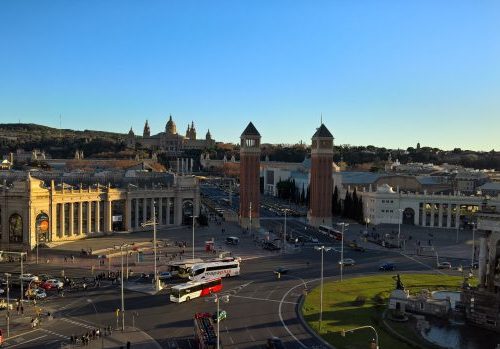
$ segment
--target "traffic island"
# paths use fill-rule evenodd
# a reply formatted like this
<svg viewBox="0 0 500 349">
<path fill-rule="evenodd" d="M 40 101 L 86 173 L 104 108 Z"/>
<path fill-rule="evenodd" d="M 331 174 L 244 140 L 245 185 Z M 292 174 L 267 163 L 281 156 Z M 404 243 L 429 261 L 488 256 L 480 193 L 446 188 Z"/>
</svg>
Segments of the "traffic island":
<svg viewBox="0 0 500 349">
<path fill-rule="evenodd" d="M 306 296 L 301 309 L 305 321 L 312 330 L 337 349 L 369 348 L 375 337 L 374 328 L 377 333 L 380 347 L 386 349 L 428 348 L 433 347 L 421 337 L 415 327 L 415 321 L 402 322 L 390 320 L 384 317 L 387 307 L 389 297 L 394 288 L 394 274 L 384 274 L 348 279 L 325 283 L 323 291 L 323 307 L 321 329 L 319 334 L 320 302 L 320 287 L 316 287 Z M 402 274 L 401 278 L 405 280 L 406 287 L 413 292 L 419 292 L 425 289 L 430 291 L 441 290 L 458 290 L 463 280 L 462 277 L 430 274 Z M 373 328 L 365 328 L 350 332 L 351 330 L 369 325 Z"/>
</svg>

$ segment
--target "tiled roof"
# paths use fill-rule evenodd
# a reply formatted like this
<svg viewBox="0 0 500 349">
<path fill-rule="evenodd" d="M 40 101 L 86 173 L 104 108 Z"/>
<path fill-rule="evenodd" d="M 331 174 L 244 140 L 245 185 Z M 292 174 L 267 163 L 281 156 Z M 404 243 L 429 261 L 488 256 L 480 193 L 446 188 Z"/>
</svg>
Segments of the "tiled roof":
<svg viewBox="0 0 500 349">
<path fill-rule="evenodd" d="M 251 121 L 243 132 L 242 135 L 243 136 L 260 136 L 260 134 L 255 127 Z"/>
<path fill-rule="evenodd" d="M 333 138 L 333 136 L 323 123 L 319 128 L 318 128 L 313 136 L 313 138 L 316 137 L 322 137 L 329 138 Z"/>
</svg>

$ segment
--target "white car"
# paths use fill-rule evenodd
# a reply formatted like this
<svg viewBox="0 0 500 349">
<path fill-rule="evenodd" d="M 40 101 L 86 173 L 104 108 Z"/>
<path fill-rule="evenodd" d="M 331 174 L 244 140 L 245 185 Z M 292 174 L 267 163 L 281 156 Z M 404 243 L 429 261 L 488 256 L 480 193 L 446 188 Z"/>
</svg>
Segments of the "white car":
<svg viewBox="0 0 500 349">
<path fill-rule="evenodd" d="M 31 274 L 23 274 L 20 276 L 20 280 L 26 282 L 39 281 L 38 276 Z"/>
<path fill-rule="evenodd" d="M 344 258 L 343 261 L 343 265 L 346 266 L 351 266 L 355 265 L 355 261 L 353 259 L 349 258 Z M 342 263 L 342 261 L 339 261 L 338 264 L 341 265 Z"/>
<path fill-rule="evenodd" d="M 440 269 L 451 269 L 452 267 L 451 263 L 447 262 L 440 262 L 442 263 L 438 263 L 437 267 Z"/>
<path fill-rule="evenodd" d="M 170 279 L 173 277 L 172 273 L 168 272 L 162 272 L 158 275 L 158 279 L 162 281 Z"/>
</svg>

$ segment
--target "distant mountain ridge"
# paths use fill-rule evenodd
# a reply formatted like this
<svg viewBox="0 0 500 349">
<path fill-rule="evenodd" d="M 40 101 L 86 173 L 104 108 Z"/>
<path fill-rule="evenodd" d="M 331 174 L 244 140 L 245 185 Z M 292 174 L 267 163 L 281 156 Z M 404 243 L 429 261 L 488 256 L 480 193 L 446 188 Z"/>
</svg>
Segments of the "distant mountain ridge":
<svg viewBox="0 0 500 349">
<path fill-rule="evenodd" d="M 60 136 L 96 136 L 114 138 L 120 138 L 126 135 L 121 133 L 93 130 L 84 130 L 60 129 L 42 125 L 31 123 L 0 123 L 0 135 L 10 136 L 8 137 L 23 136 L 29 134 L 33 136 L 38 135 L 44 135 L 56 137 Z"/>
</svg>

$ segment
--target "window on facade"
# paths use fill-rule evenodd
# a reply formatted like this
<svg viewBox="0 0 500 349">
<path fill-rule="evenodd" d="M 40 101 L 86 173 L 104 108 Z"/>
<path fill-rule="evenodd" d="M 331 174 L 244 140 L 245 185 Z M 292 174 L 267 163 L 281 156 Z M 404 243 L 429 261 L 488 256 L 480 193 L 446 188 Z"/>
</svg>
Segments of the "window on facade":
<svg viewBox="0 0 500 349">
<path fill-rule="evenodd" d="M 22 217 L 18 214 L 14 214 L 10 216 L 9 221 L 9 242 L 12 242 L 19 243 L 23 242 L 23 222 Z"/>
</svg>

